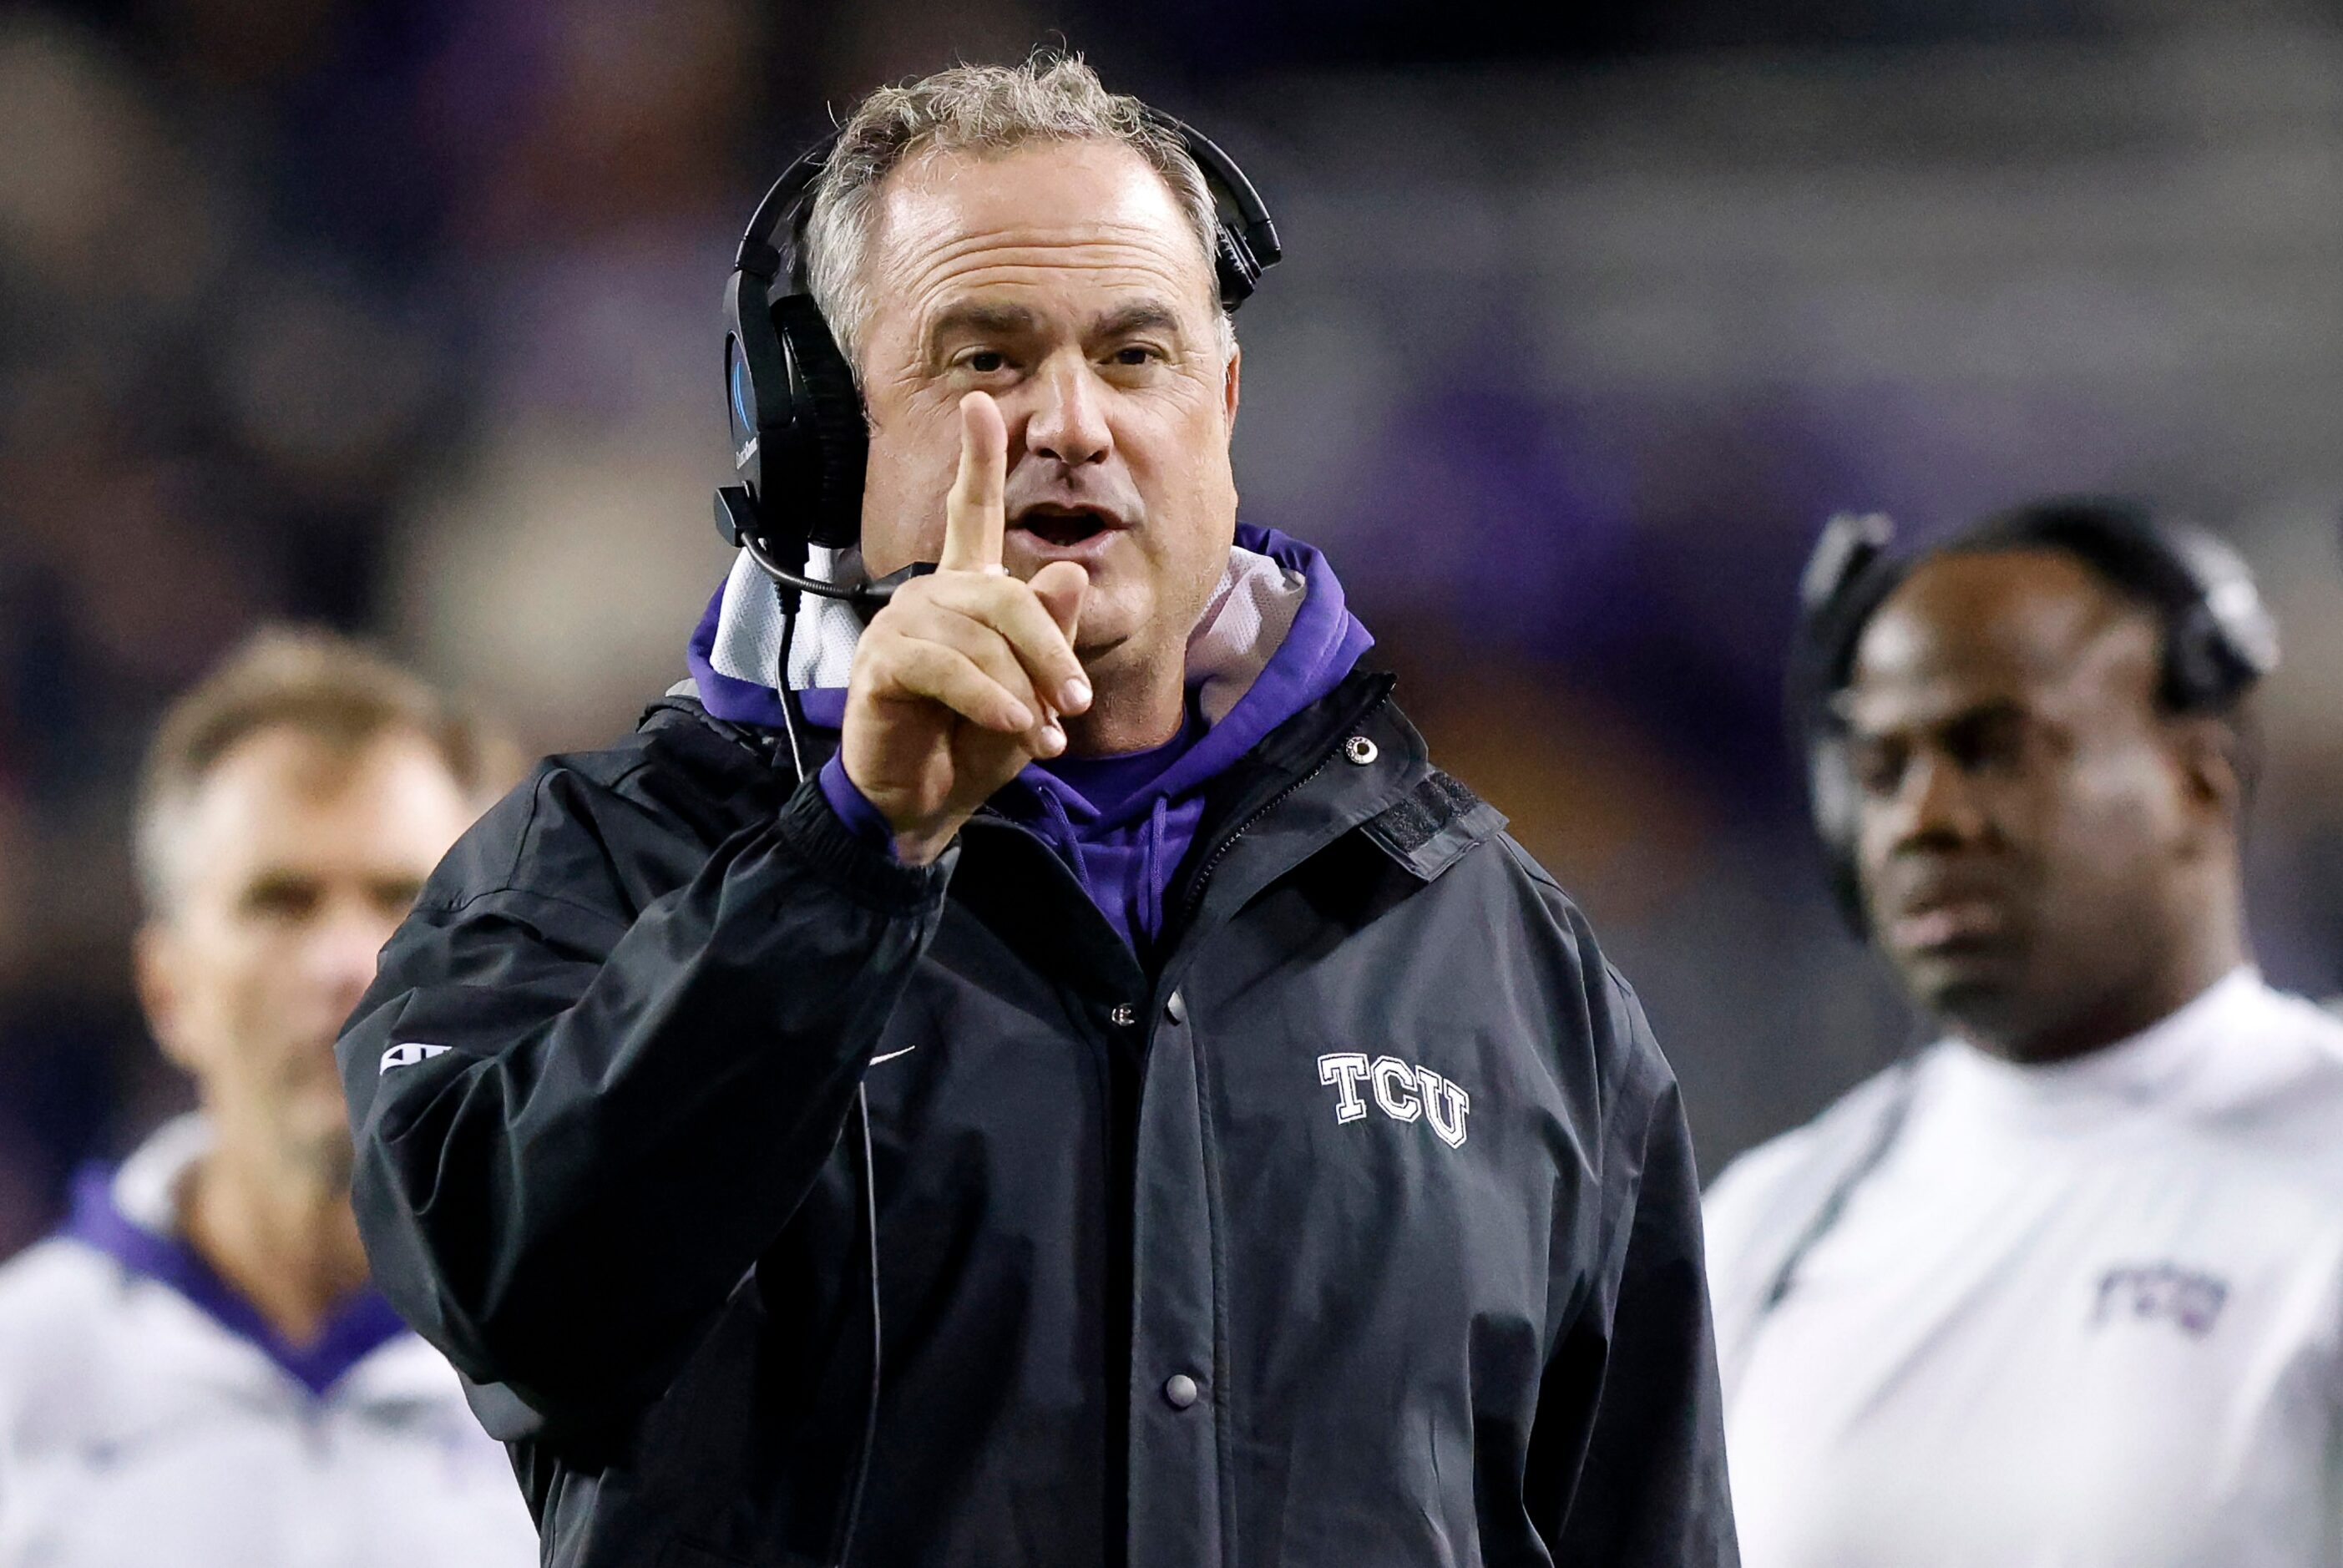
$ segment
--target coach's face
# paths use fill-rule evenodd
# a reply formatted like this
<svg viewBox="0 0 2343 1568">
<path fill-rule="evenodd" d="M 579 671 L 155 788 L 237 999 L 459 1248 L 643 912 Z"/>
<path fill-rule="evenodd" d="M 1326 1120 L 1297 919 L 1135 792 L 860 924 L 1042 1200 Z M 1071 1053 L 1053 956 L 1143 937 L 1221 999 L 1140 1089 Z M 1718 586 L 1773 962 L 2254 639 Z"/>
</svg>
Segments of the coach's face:
<svg viewBox="0 0 2343 1568">
<path fill-rule="evenodd" d="M 1228 451 L 1239 396 L 1238 361 L 1222 354 L 1212 273 L 1167 185 L 1138 154 L 1115 143 L 1040 143 L 998 157 L 931 154 L 908 162 L 884 184 L 867 261 L 872 304 L 860 353 L 871 437 L 861 536 L 867 567 L 880 574 L 940 555 L 946 499 L 960 455 L 960 400 L 972 389 L 991 394 L 1008 426 L 1005 569 L 1023 579 L 1055 559 L 1078 561 L 1091 579 L 1074 646 L 1101 687 L 1123 669 L 1157 671 L 1182 658 L 1187 636 L 1226 565 L 1237 504 Z"/>
<path fill-rule="evenodd" d="M 2062 551 L 2014 550 L 1940 557 L 1919 567 L 1875 615 L 1863 635 L 1844 704 L 1858 797 L 1857 859 L 1873 930 L 1916 1000 L 1987 1045 L 2021 1059 L 2056 1057 L 2098 1042 L 2074 1034 L 2149 988 L 2192 915 L 2192 866 L 2227 849 L 2227 798 L 2191 758 L 2198 754 L 2158 706 L 2160 628 Z"/>
<path fill-rule="evenodd" d="M 394 731 L 350 753 L 288 726 L 260 730 L 226 751 L 200 783 L 174 844 L 171 898 L 142 933 L 138 955 L 142 996 L 159 1044 L 194 1077 L 217 1137 L 254 1157 L 345 1174 L 349 1160 L 349 1132 L 331 1048 L 337 1032 L 374 977 L 378 951 L 408 910 L 425 879 L 471 819 L 467 798 L 427 741 Z"/>
</svg>

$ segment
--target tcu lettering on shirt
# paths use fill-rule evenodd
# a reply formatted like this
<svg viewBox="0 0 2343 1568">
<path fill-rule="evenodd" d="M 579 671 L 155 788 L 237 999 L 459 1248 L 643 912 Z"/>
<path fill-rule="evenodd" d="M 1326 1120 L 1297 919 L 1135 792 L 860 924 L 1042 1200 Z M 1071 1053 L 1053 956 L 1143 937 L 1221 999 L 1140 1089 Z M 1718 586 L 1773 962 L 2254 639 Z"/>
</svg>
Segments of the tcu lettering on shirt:
<svg viewBox="0 0 2343 1568">
<path fill-rule="evenodd" d="M 2215 1275 L 2165 1261 L 2149 1264 L 2119 1266 L 2108 1269 L 2099 1279 L 2092 1322 L 2098 1327 L 2114 1320 L 2167 1321 L 2191 1338 L 2203 1338 L 2215 1325 L 2230 1292 L 2227 1283 Z"/>
<path fill-rule="evenodd" d="M 1412 1065 L 1388 1054 L 1371 1059 L 1359 1052 L 1333 1052 L 1318 1057 L 1320 1082 L 1336 1089 L 1337 1123 L 1351 1123 L 1367 1116 L 1367 1096 L 1390 1118 L 1405 1123 L 1423 1120 L 1442 1141 L 1452 1148 L 1461 1147 L 1466 1138 L 1470 1098 L 1466 1091 L 1427 1067 Z"/>
</svg>

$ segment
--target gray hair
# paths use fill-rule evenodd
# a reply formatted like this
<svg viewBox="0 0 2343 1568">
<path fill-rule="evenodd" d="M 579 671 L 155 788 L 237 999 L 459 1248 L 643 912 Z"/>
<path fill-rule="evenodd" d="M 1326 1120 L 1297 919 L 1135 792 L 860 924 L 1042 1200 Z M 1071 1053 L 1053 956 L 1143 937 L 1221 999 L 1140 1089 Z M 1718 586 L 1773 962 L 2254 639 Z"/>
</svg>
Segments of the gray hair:
<svg viewBox="0 0 2343 1568">
<path fill-rule="evenodd" d="M 387 734 L 411 734 L 428 743 L 456 784 L 482 806 L 519 775 L 519 755 L 510 739 L 479 713 L 355 642 L 323 629 L 266 626 L 169 707 L 150 746 L 139 783 L 134 822 L 134 859 L 148 914 L 167 919 L 175 908 L 184 874 L 186 829 L 204 784 L 226 755 L 256 733 L 282 727 L 316 739 L 347 759 Z"/>
<path fill-rule="evenodd" d="M 860 380 L 860 350 L 873 306 L 867 257 L 881 184 L 897 167 L 930 150 L 999 156 L 1037 142 L 1112 141 L 1133 149 L 1162 177 L 1189 224 L 1209 276 L 1216 277 L 1215 199 L 1199 166 L 1177 136 L 1152 118 L 1137 97 L 1111 93 L 1080 55 L 1038 52 L 1019 66 L 960 65 L 905 85 L 880 89 L 862 100 L 844 123 L 828 165 L 816 182 L 804 239 L 809 292 Z M 1212 304 L 1222 357 L 1234 351 L 1233 324 L 1219 305 L 1215 282 Z"/>
</svg>

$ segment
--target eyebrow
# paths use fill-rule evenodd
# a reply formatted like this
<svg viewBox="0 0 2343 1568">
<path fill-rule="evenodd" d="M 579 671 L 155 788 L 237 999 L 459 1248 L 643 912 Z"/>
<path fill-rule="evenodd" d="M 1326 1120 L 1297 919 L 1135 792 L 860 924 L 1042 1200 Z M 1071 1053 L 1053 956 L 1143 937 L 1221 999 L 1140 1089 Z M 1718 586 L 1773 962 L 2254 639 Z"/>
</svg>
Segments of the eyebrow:
<svg viewBox="0 0 2343 1568">
<path fill-rule="evenodd" d="M 1024 306 L 969 300 L 948 307 L 935 317 L 927 334 L 930 349 L 960 335 L 1013 335 L 1032 332 L 1040 325 L 1037 314 Z M 1147 331 L 1176 331 L 1180 324 L 1177 313 L 1161 301 L 1141 300 L 1119 307 L 1093 320 L 1087 336 L 1094 339 L 1124 337 Z"/>
<path fill-rule="evenodd" d="M 1175 331 L 1180 324 L 1177 315 L 1166 305 L 1154 301 L 1140 301 L 1123 307 L 1098 319 L 1093 323 L 1090 336 L 1095 338 L 1121 337 L 1146 331 Z"/>
<path fill-rule="evenodd" d="M 1884 729 L 1866 729 L 1858 724 L 1852 702 L 1834 699 L 1833 707 L 1845 736 L 1851 740 L 1874 740 L 1902 733 L 1938 734 L 1965 725 L 2011 719 L 2024 721 L 2032 718 L 2033 709 L 2021 699 L 1999 695 L 1969 703 L 1945 713 Z"/>
<path fill-rule="evenodd" d="M 969 300 L 948 307 L 936 317 L 929 328 L 928 339 L 931 347 L 959 334 L 1011 334 L 1031 331 L 1038 320 L 1033 311 L 1021 306 Z"/>
</svg>

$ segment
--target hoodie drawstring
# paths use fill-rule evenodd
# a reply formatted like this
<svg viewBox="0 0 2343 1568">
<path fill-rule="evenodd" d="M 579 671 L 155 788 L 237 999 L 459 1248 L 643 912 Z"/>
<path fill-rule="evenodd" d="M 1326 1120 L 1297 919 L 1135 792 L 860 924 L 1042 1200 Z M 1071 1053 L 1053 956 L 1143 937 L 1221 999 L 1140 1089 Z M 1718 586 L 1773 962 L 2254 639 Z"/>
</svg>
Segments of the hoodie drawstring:
<svg viewBox="0 0 2343 1568">
<path fill-rule="evenodd" d="M 1051 789 L 1042 789 L 1037 791 L 1049 815 L 1054 819 L 1057 839 L 1068 856 L 1071 869 L 1085 894 L 1095 901 L 1098 894 L 1088 868 L 1079 835 L 1063 803 Z"/>
<path fill-rule="evenodd" d="M 1167 798 L 1158 794 L 1151 806 L 1141 842 L 1141 902 L 1134 923 L 1151 944 L 1161 936 L 1163 884 L 1162 861 L 1167 852 L 1170 803 Z"/>
<path fill-rule="evenodd" d="M 1168 797 L 1157 796 L 1139 833 L 1138 900 L 1132 920 L 1133 929 L 1151 943 L 1160 938 L 1163 922 L 1162 872 L 1171 840 L 1172 803 Z M 1086 895 L 1095 901 L 1101 897 L 1079 832 L 1066 807 L 1055 791 L 1043 788 L 1034 791 L 1043 806 L 1043 834 L 1061 853 Z"/>
</svg>

